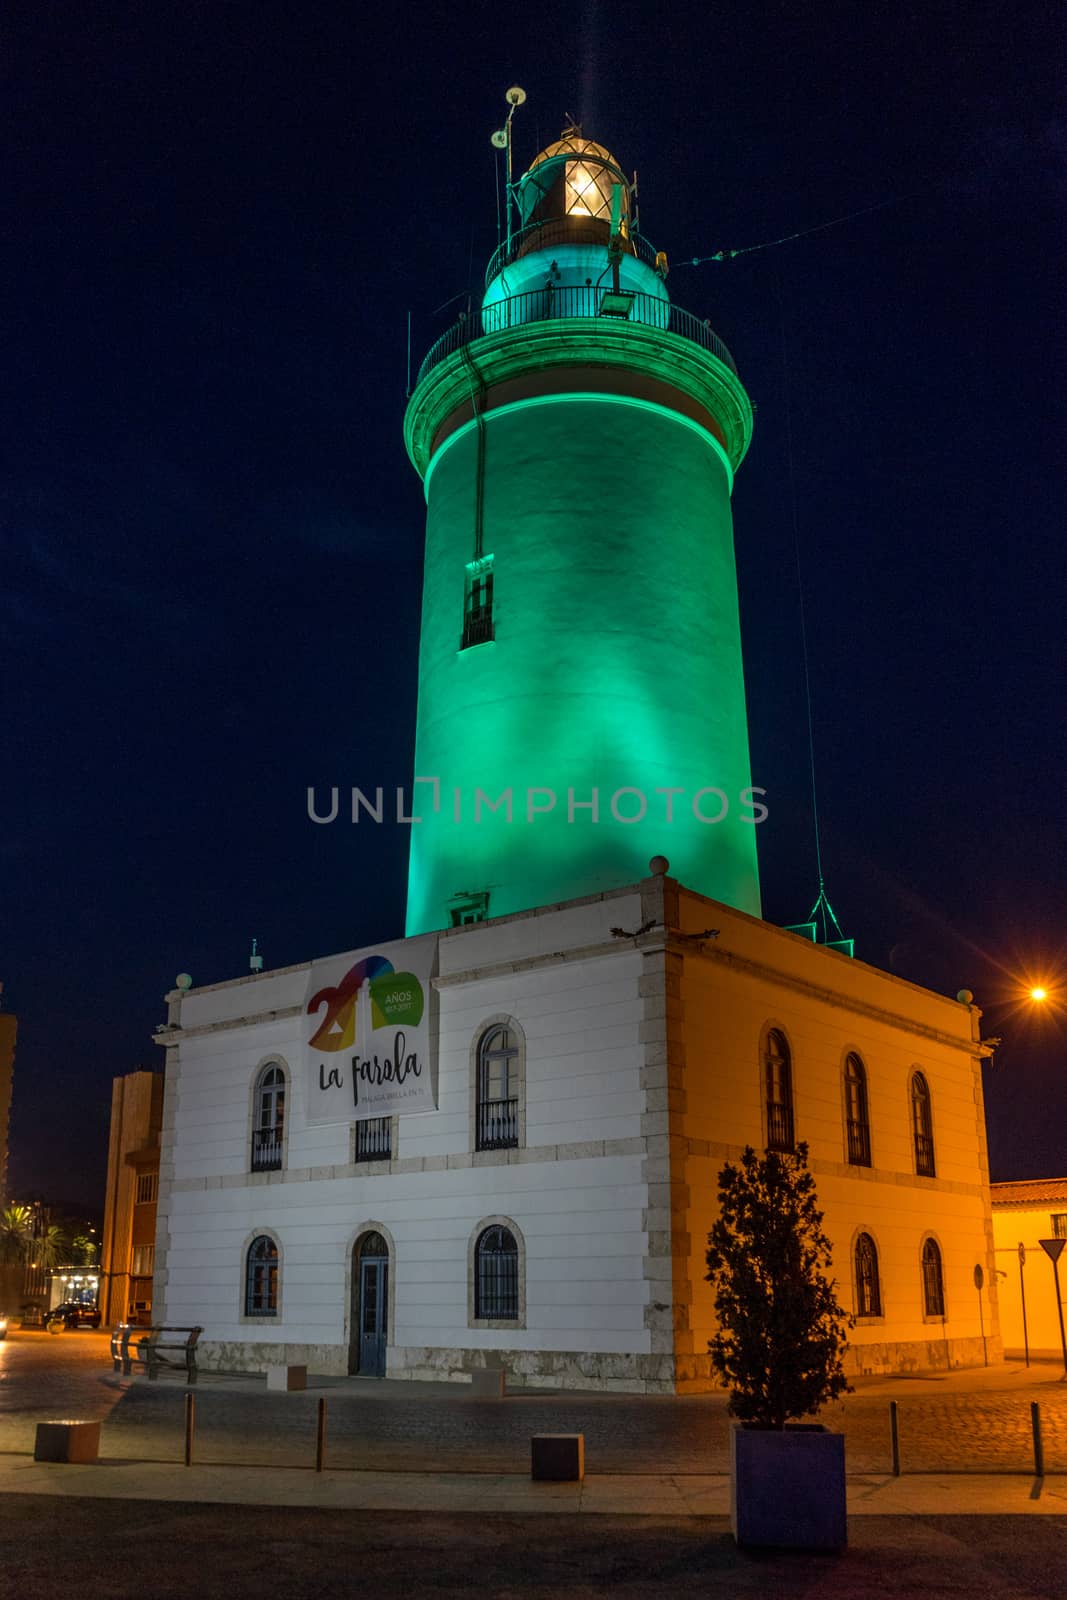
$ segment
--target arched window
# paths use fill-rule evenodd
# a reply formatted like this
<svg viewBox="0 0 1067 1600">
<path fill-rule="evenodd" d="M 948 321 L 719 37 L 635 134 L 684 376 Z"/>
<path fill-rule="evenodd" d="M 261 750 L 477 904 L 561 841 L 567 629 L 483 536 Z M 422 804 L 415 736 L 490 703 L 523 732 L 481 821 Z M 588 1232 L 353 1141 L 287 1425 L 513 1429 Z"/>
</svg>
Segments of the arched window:
<svg viewBox="0 0 1067 1600">
<path fill-rule="evenodd" d="M 923 1244 L 921 1260 L 924 1302 L 924 1312 L 927 1317 L 944 1318 L 945 1310 L 941 1253 L 935 1239 L 929 1238 Z"/>
<path fill-rule="evenodd" d="M 846 1127 L 848 1160 L 850 1164 L 871 1166 L 870 1132 L 868 1114 L 867 1079 L 862 1059 L 854 1052 L 850 1052 L 846 1058 L 845 1076 Z"/>
<path fill-rule="evenodd" d="M 251 1171 L 266 1171 L 282 1169 L 283 1153 L 286 1081 L 284 1069 L 278 1063 L 270 1063 L 261 1070 L 255 1086 L 254 1097 L 251 1163 Z"/>
<path fill-rule="evenodd" d="M 923 1073 L 915 1071 L 911 1081 L 911 1103 L 916 1173 L 932 1177 L 936 1176 L 930 1097 L 929 1089 Z"/>
<path fill-rule="evenodd" d="M 794 1127 L 791 1058 L 788 1044 L 784 1035 L 780 1030 L 772 1028 L 767 1033 L 764 1051 L 764 1069 L 767 1123 L 767 1150 L 792 1151 L 794 1147 Z"/>
<path fill-rule="evenodd" d="M 270 1236 L 262 1235 L 254 1239 L 248 1249 L 246 1263 L 245 1316 L 276 1317 L 278 1308 L 278 1250 L 276 1242 Z"/>
<path fill-rule="evenodd" d="M 869 1234 L 861 1233 L 855 1241 L 856 1317 L 878 1317 L 882 1315 L 877 1253 L 873 1240 Z"/>
<path fill-rule="evenodd" d="M 518 1039 L 515 1030 L 506 1025 L 490 1027 L 480 1039 L 477 1054 L 477 1075 L 475 1149 L 490 1150 L 517 1147 L 519 1142 L 520 1054 Z"/>
<path fill-rule="evenodd" d="M 511 1231 L 504 1226 L 492 1225 L 482 1232 L 475 1245 L 475 1297 L 474 1314 L 476 1318 L 499 1321 L 519 1319 L 519 1260 L 517 1243 Z"/>
</svg>

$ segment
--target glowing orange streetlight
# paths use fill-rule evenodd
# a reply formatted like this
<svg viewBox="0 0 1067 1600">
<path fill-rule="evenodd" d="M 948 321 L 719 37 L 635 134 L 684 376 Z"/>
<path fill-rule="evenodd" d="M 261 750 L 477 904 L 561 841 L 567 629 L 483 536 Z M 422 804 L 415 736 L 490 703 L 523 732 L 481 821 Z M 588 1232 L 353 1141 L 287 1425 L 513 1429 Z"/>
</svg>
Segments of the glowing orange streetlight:
<svg viewBox="0 0 1067 1600">
<path fill-rule="evenodd" d="M 1030 989 L 1029 994 L 1029 998 L 1036 1002 L 1044 1002 L 1048 997 L 1048 992 L 1045 987 L 1038 985 Z"/>
</svg>

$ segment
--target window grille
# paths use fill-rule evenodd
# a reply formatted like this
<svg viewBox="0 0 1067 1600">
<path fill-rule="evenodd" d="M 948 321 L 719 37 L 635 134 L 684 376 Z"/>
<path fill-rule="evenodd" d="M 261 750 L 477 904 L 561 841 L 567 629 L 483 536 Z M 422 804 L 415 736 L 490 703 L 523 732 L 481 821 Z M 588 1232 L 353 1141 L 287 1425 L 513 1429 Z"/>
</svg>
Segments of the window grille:
<svg viewBox="0 0 1067 1600">
<path fill-rule="evenodd" d="M 491 1320 L 519 1320 L 518 1268 L 518 1247 L 510 1230 L 501 1226 L 491 1226 L 480 1235 L 475 1248 L 475 1318 Z"/>
<path fill-rule="evenodd" d="M 851 1053 L 847 1056 L 845 1070 L 846 1120 L 848 1158 L 849 1164 L 871 1166 L 871 1161 L 866 1072 L 861 1059 L 857 1054 Z"/>
<path fill-rule="evenodd" d="M 491 1029 L 481 1038 L 478 1053 L 477 1113 L 476 1120 L 476 1149 L 483 1150 L 517 1147 L 519 1126 L 518 1073 L 518 1043 L 512 1030 L 505 1026 Z"/>
<path fill-rule="evenodd" d="M 788 1043 L 780 1030 L 771 1029 L 767 1035 L 764 1063 L 767 1117 L 767 1150 L 792 1151 L 794 1147 L 794 1129 L 791 1060 Z"/>
<path fill-rule="evenodd" d="M 1051 1214 L 1052 1237 L 1059 1238 L 1067 1239 L 1067 1213 Z"/>
<path fill-rule="evenodd" d="M 158 1172 L 140 1173 L 137 1178 L 136 1203 L 140 1204 L 156 1202 L 158 1194 Z"/>
<path fill-rule="evenodd" d="M 936 1175 L 929 1089 L 922 1073 L 916 1072 L 912 1076 L 911 1094 L 916 1174 L 932 1177 Z"/>
<path fill-rule="evenodd" d="M 855 1248 L 856 1296 L 856 1313 L 858 1317 L 881 1317 L 880 1287 L 876 1247 L 869 1234 L 863 1233 L 858 1236 Z"/>
<path fill-rule="evenodd" d="M 391 1159 L 391 1117 L 360 1120 L 355 1126 L 355 1161 L 386 1160 Z"/>
<path fill-rule="evenodd" d="M 269 1064 L 260 1074 L 255 1094 L 255 1106 L 251 1156 L 251 1171 L 280 1170 L 283 1164 L 286 1083 L 284 1070 L 278 1064 Z"/>
<path fill-rule="evenodd" d="M 276 1316 L 278 1303 L 278 1252 L 276 1242 L 268 1236 L 259 1236 L 252 1243 L 247 1251 L 246 1266 L 245 1313 L 248 1316 Z"/>
<path fill-rule="evenodd" d="M 929 1317 L 943 1318 L 945 1314 L 941 1253 L 936 1241 L 929 1239 L 924 1244 L 922 1252 L 922 1271 L 925 1315 Z"/>
</svg>

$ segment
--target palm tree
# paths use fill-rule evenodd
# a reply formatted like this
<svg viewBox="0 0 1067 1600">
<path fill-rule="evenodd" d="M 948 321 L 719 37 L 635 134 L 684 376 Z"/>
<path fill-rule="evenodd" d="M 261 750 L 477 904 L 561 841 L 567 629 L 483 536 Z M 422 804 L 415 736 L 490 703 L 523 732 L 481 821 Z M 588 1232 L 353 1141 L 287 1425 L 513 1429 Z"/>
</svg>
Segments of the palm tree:
<svg viewBox="0 0 1067 1600">
<path fill-rule="evenodd" d="M 33 1242 L 32 1213 L 29 1207 L 22 1205 L 9 1205 L 0 1215 L 0 1261 L 13 1263 L 27 1260 Z"/>
<path fill-rule="evenodd" d="M 35 1264 L 45 1270 L 53 1269 L 67 1261 L 70 1248 L 66 1234 L 59 1225 L 50 1224 L 33 1243 L 32 1253 Z"/>
<path fill-rule="evenodd" d="M 91 1266 L 96 1264 L 95 1259 L 96 1244 L 92 1238 L 84 1233 L 78 1232 L 71 1241 L 71 1256 L 74 1264 Z"/>
</svg>

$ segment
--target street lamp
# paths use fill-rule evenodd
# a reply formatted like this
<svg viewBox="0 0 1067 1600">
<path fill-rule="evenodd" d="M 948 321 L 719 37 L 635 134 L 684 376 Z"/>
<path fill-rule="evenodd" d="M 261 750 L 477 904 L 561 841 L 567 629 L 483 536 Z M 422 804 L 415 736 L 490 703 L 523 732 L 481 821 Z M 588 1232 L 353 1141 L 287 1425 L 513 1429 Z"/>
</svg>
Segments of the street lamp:
<svg viewBox="0 0 1067 1600">
<path fill-rule="evenodd" d="M 1037 1242 L 1049 1257 L 1053 1265 L 1056 1303 L 1064 1365 L 1064 1377 L 1063 1381 L 1067 1381 L 1067 1335 L 1065 1335 L 1063 1311 L 1058 1275 L 1058 1260 L 1067 1242 L 1065 1238 L 1054 1238 L 1052 1239 L 1041 1239 Z"/>
</svg>

